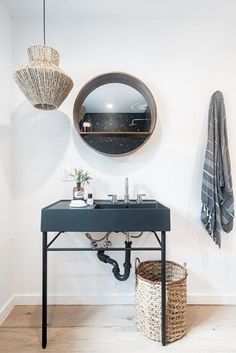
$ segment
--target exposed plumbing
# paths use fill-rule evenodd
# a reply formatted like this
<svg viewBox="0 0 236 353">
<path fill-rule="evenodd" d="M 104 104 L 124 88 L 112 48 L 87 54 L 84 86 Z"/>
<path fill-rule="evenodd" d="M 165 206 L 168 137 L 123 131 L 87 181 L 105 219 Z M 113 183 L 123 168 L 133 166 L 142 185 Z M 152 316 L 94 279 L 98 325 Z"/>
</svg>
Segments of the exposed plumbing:
<svg viewBox="0 0 236 353">
<path fill-rule="evenodd" d="M 85 233 L 86 237 L 90 240 L 92 249 L 93 248 L 97 248 L 98 247 L 98 243 L 103 241 L 105 240 L 104 245 L 103 243 L 104 250 L 98 250 L 97 255 L 98 259 L 101 261 L 105 263 L 111 264 L 113 267 L 112 271 L 116 279 L 120 281 L 124 281 L 128 279 L 130 274 L 131 265 L 130 261 L 131 253 L 130 248 L 131 250 L 132 241 L 130 241 L 130 238 L 138 238 L 142 236 L 143 232 L 138 233 L 140 234 L 134 235 L 130 235 L 130 232 L 120 232 L 125 235 L 126 239 L 125 244 L 125 261 L 123 265 L 124 267 L 124 273 L 120 275 L 120 269 L 118 264 L 116 260 L 113 259 L 109 256 L 105 254 L 105 248 L 108 248 L 112 246 L 112 242 L 108 239 L 112 232 L 107 232 L 105 235 L 98 239 L 93 238 L 89 233 Z"/>
<path fill-rule="evenodd" d="M 103 246 L 106 248 L 110 247 L 111 245 L 112 247 L 112 244 L 110 240 L 109 241 L 109 237 L 111 233 L 112 232 L 107 232 L 104 236 L 98 239 L 93 238 L 89 233 L 85 233 L 85 236 L 89 239 L 91 243 L 91 247 L 93 248 L 97 248 L 98 246 L 98 244 L 96 243 L 102 242 L 104 239 L 105 241 Z"/>
<path fill-rule="evenodd" d="M 120 274 L 120 269 L 118 264 L 117 261 L 111 258 L 107 255 L 105 254 L 105 250 L 100 250 L 97 252 L 97 256 L 100 261 L 111 264 L 113 267 L 112 271 L 116 279 L 120 281 L 124 281 L 128 279 L 130 274 L 131 265 L 130 261 L 131 251 L 130 251 L 132 243 L 131 241 L 125 241 L 125 261 L 123 265 L 124 267 L 124 273 L 122 274 Z"/>
<path fill-rule="evenodd" d="M 131 238 L 139 238 L 143 235 L 143 231 L 142 231 L 137 235 L 132 235 Z"/>
<path fill-rule="evenodd" d="M 96 248 L 98 247 L 98 243 L 104 241 L 103 247 L 106 248 L 108 248 L 112 246 L 112 242 L 109 239 L 110 235 L 114 232 L 107 232 L 104 236 L 98 239 L 93 238 L 90 233 L 85 233 L 85 236 L 90 240 L 91 244 L 91 248 Z M 138 233 L 140 234 L 134 235 L 130 235 L 130 233 L 128 232 L 120 232 L 126 236 L 126 241 L 129 242 L 130 240 L 130 238 L 140 238 L 143 234 L 143 232 Z"/>
</svg>

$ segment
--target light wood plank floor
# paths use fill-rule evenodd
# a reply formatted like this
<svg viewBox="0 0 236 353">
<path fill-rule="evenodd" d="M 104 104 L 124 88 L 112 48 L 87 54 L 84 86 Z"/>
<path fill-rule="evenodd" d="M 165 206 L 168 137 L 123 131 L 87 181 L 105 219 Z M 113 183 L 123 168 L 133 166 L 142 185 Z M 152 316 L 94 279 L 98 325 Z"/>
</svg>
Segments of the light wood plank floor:
<svg viewBox="0 0 236 353">
<path fill-rule="evenodd" d="M 188 306 L 188 331 L 186 336 L 180 340 L 163 347 L 158 343 L 150 340 L 137 331 L 134 321 L 134 306 L 49 306 L 49 314 L 48 345 L 46 350 L 42 350 L 40 346 L 41 333 L 40 326 L 40 306 L 16 306 L 0 328 L 0 353 L 37 353 L 41 352 L 60 353 L 154 353 L 236 353 L 236 306 Z"/>
</svg>

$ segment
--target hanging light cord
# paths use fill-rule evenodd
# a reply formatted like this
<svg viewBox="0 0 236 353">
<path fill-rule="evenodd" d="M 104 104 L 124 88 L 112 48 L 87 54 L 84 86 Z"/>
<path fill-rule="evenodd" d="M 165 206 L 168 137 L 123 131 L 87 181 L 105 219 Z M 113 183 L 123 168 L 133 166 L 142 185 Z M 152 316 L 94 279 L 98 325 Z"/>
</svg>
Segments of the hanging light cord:
<svg viewBox="0 0 236 353">
<path fill-rule="evenodd" d="M 43 0 L 43 37 L 44 45 L 46 45 L 46 18 L 45 14 L 46 14 L 45 4 L 45 0 Z"/>
</svg>

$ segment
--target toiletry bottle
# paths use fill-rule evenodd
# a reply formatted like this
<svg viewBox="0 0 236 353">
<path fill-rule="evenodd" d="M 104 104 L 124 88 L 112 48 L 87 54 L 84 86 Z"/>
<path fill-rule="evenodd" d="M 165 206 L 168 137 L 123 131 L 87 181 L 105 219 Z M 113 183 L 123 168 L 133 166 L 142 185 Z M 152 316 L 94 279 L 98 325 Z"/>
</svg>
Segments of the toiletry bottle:
<svg viewBox="0 0 236 353">
<path fill-rule="evenodd" d="M 93 202 L 93 197 L 92 193 L 88 193 L 87 201 L 87 205 L 89 206 L 93 206 L 94 200 Z"/>
<path fill-rule="evenodd" d="M 91 123 L 87 121 L 86 121 L 84 122 L 83 123 L 83 131 L 86 132 L 91 132 Z"/>
</svg>

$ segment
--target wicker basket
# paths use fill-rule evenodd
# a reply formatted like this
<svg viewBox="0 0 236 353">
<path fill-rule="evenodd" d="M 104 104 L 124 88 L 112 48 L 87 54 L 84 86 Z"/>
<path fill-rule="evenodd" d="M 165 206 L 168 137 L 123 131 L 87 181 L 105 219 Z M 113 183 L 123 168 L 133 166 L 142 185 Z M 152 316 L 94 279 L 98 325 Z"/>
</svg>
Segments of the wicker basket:
<svg viewBox="0 0 236 353">
<path fill-rule="evenodd" d="M 157 341 L 161 341 L 161 261 L 147 261 L 140 263 L 140 259 L 136 259 L 136 293 L 135 297 L 136 325 L 139 330 L 150 339 Z M 169 343 L 181 338 L 186 333 L 186 285 L 187 271 L 185 265 L 184 267 L 174 262 L 166 261 L 166 311 L 167 317 L 166 340 Z"/>
</svg>

